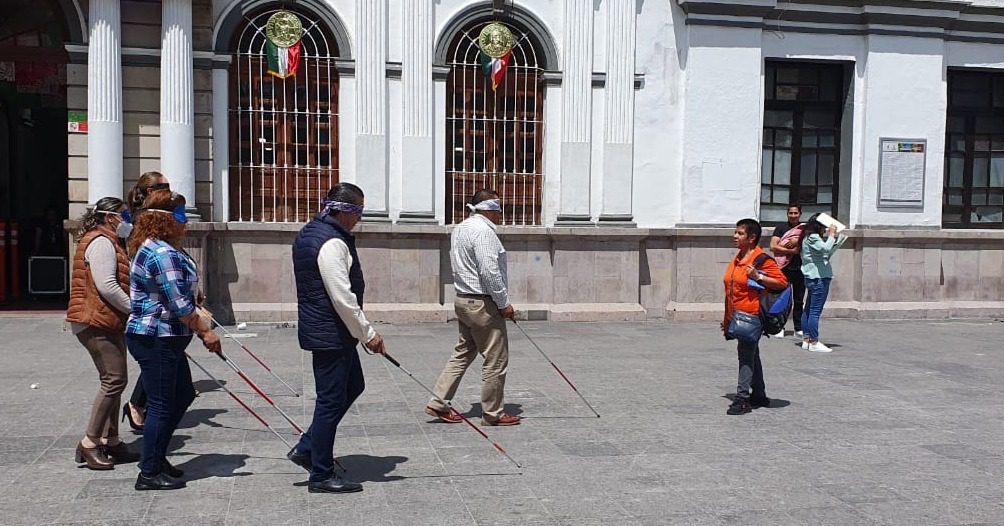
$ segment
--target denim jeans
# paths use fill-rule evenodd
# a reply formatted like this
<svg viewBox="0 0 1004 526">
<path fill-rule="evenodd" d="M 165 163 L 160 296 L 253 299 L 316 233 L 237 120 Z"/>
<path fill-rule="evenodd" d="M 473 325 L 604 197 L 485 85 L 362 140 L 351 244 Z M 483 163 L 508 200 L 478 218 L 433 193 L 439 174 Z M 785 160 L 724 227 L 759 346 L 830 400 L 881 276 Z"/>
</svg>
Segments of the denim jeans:
<svg viewBox="0 0 1004 526">
<path fill-rule="evenodd" d="M 318 482 L 331 478 L 334 473 L 334 456 L 333 449 L 337 427 L 353 402 L 358 398 L 365 388 L 363 373 L 357 351 L 316 351 L 311 353 L 315 383 L 316 399 L 312 422 L 307 432 L 303 434 L 295 447 L 298 453 L 311 456 L 312 465 L 309 481 Z"/>
<path fill-rule="evenodd" d="M 139 467 L 142 474 L 152 476 L 160 473 L 162 462 L 165 458 L 169 443 L 184 414 L 195 398 L 195 393 L 185 350 L 192 339 L 192 335 L 181 337 L 157 337 L 126 334 L 126 341 L 129 352 L 139 364 L 142 372 L 141 377 L 148 399 L 143 434 L 143 450 Z"/>
<path fill-rule="evenodd" d="M 831 280 L 831 278 L 806 278 L 806 283 L 807 295 L 801 323 L 805 338 L 811 341 L 817 341 L 819 338 L 819 322 L 823 308 L 827 298 Z"/>
<path fill-rule="evenodd" d="M 806 288 L 804 275 L 802 274 L 801 269 L 797 268 L 786 268 L 782 270 L 792 288 L 792 311 L 789 313 L 793 322 L 795 332 L 802 330 L 802 318 L 804 309 Z"/>
</svg>

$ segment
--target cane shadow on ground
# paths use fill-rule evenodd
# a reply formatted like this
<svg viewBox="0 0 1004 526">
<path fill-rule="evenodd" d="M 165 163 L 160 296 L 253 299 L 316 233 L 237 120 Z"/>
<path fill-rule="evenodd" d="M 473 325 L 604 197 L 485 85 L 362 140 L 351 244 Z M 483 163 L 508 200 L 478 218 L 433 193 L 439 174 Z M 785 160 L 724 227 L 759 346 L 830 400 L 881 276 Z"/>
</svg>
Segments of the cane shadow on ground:
<svg viewBox="0 0 1004 526">
<path fill-rule="evenodd" d="M 791 402 L 787 400 L 783 399 L 775 398 L 770 398 L 770 402 L 769 406 L 763 407 L 761 408 L 766 409 L 778 409 L 790 406 Z M 728 393 L 722 396 L 730 401 L 730 402 L 735 400 L 736 396 L 735 393 Z"/>
<path fill-rule="evenodd" d="M 344 475 L 347 479 L 356 482 L 389 482 L 403 480 L 409 477 L 388 474 L 396 470 L 397 465 L 409 461 L 408 457 L 398 456 L 381 457 L 361 454 L 337 457 L 338 462 L 345 468 Z M 308 482 L 304 481 L 293 484 L 297 486 L 306 486 Z"/>
<path fill-rule="evenodd" d="M 228 411 L 220 409 L 195 409 L 187 412 L 178 425 L 178 429 L 188 429 L 204 425 L 218 428 L 224 425 L 212 421 L 213 418 Z"/>
<path fill-rule="evenodd" d="M 252 472 L 238 470 L 246 465 L 249 455 L 239 454 L 202 454 L 194 455 L 188 460 L 175 466 L 185 472 L 184 480 L 191 481 L 214 477 L 226 478 L 250 476 Z"/>
</svg>

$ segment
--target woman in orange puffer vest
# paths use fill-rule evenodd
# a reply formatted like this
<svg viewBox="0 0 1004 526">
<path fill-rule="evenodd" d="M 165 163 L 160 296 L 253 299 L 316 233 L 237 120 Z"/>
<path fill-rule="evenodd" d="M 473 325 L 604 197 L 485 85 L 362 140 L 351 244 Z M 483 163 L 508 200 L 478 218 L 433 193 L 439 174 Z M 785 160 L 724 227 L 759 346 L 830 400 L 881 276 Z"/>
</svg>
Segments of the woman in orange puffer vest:
<svg viewBox="0 0 1004 526">
<path fill-rule="evenodd" d="M 101 384 L 93 405 L 85 436 L 76 448 L 76 460 L 91 469 L 100 470 L 113 469 L 115 464 L 138 461 L 138 455 L 132 452 L 122 443 L 118 433 L 118 411 L 121 395 L 128 382 L 124 336 L 125 322 L 131 307 L 129 295 L 129 261 L 116 231 L 123 222 L 121 214 L 126 204 L 118 198 L 104 197 L 83 216 L 78 234 L 78 244 L 73 261 L 70 298 L 66 320 L 72 324 L 73 332 L 89 353 L 98 372 Z"/>
</svg>

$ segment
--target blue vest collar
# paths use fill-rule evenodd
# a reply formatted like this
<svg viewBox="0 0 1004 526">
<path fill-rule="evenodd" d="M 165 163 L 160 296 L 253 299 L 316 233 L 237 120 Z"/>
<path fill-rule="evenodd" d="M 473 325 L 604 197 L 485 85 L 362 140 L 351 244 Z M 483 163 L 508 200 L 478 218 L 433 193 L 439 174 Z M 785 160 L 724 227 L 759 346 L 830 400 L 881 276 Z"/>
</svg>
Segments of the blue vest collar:
<svg viewBox="0 0 1004 526">
<path fill-rule="evenodd" d="M 314 218 L 317 220 L 335 228 L 338 231 L 345 237 L 351 240 L 354 240 L 354 236 L 331 215 L 327 214 L 319 214 Z"/>
</svg>

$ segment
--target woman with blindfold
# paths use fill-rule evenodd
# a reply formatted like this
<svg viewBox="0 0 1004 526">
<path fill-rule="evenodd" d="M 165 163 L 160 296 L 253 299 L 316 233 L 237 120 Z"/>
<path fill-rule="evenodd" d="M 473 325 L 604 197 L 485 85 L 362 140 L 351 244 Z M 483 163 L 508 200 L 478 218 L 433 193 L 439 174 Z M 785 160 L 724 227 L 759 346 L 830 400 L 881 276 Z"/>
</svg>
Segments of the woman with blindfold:
<svg viewBox="0 0 1004 526">
<path fill-rule="evenodd" d="M 131 291 L 131 311 L 126 328 L 126 342 L 130 353 L 140 365 L 143 383 L 148 399 L 140 473 L 135 484 L 136 490 L 170 490 L 184 487 L 183 472 L 170 464 L 166 458 L 167 446 L 182 417 L 195 396 L 185 351 L 195 333 L 210 352 L 220 352 L 220 339 L 196 311 L 197 271 L 194 261 L 181 249 L 187 222 L 184 197 L 168 190 L 153 190 L 143 204 L 143 209 L 136 214 L 134 231 L 129 241 L 129 252 L 134 255 L 130 271 Z"/>
<path fill-rule="evenodd" d="M 136 461 L 139 457 L 123 444 L 118 434 L 118 405 L 128 380 L 125 342 L 123 336 L 126 319 L 130 311 L 128 258 L 116 234 L 117 228 L 124 223 L 122 216 L 126 204 L 116 197 L 106 197 L 99 200 L 81 219 L 81 226 L 77 234 L 78 245 L 73 260 L 71 295 L 66 318 L 72 325 L 73 332 L 89 353 L 99 374 L 101 386 L 93 404 L 85 435 L 76 448 L 76 461 L 93 470 L 110 470 L 117 464 Z"/>
<path fill-rule="evenodd" d="M 118 225 L 117 233 L 123 240 L 129 240 L 133 227 L 133 221 L 132 217 L 142 206 L 151 191 L 158 190 L 170 190 L 170 185 L 166 176 L 156 171 L 150 171 L 142 174 L 132 189 L 128 192 L 126 204 L 128 208 L 124 212 L 124 221 Z M 142 377 L 136 383 L 129 400 L 123 407 L 123 420 L 128 420 L 130 427 L 137 432 L 142 432 L 146 413 L 147 397 L 143 388 Z"/>
</svg>

